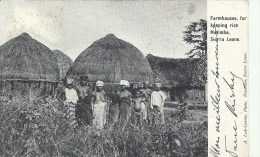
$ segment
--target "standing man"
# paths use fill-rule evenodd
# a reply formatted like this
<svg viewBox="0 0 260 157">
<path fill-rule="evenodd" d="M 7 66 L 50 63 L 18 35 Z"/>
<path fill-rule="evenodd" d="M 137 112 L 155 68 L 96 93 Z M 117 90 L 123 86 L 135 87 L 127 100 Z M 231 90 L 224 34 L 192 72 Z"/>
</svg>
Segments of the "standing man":
<svg viewBox="0 0 260 157">
<path fill-rule="evenodd" d="M 92 91 L 88 83 L 88 76 L 80 76 L 80 84 L 77 88 L 77 93 L 78 91 L 79 100 L 76 109 L 76 116 L 79 126 L 85 125 L 86 126 L 92 125 L 93 117 L 93 110 L 91 101 L 92 95 Z"/>
<path fill-rule="evenodd" d="M 154 90 L 151 94 L 151 108 L 153 113 L 152 122 L 152 123 L 156 125 L 159 124 L 157 123 L 164 124 L 164 113 L 163 109 L 164 103 L 166 99 L 166 96 L 162 90 L 161 92 L 161 88 L 162 84 L 160 83 L 155 83 L 155 92 Z"/>
<path fill-rule="evenodd" d="M 149 115 L 150 111 L 149 113 L 150 100 L 152 91 L 149 87 L 149 83 L 150 82 L 146 81 L 143 83 L 143 87 L 140 91 L 146 105 L 145 104 L 144 114 L 143 112 L 143 117 L 144 121 L 148 122 L 150 117 L 152 116 Z"/>
</svg>

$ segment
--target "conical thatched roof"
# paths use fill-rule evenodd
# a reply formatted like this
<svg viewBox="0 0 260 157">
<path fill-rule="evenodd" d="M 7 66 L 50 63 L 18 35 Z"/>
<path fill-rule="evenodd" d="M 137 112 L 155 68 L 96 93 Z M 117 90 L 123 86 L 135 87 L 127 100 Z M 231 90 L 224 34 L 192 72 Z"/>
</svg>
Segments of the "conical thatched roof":
<svg viewBox="0 0 260 157">
<path fill-rule="evenodd" d="M 60 75 L 60 79 L 64 79 L 66 75 L 67 72 L 73 63 L 72 59 L 68 56 L 59 50 L 53 50 L 53 54 L 57 61 L 58 67 L 59 65 Z"/>
<path fill-rule="evenodd" d="M 59 70 L 58 65 L 53 57 L 51 50 L 41 43 L 31 37 L 26 33 L 22 33 L 22 34 L 8 41 L 0 47 L 0 80 L 25 80 L 42 81 L 55 82 L 59 81 Z"/>
<path fill-rule="evenodd" d="M 154 76 L 155 80 L 160 82 L 164 84 L 164 85 L 168 85 L 174 87 L 201 87 L 205 85 L 205 82 L 201 73 L 200 74 L 198 68 L 197 64 L 199 60 L 198 59 L 180 58 L 176 59 L 172 58 L 165 58 L 154 56 L 150 54 L 148 54 L 146 58 L 147 58 L 152 69 Z"/>
<path fill-rule="evenodd" d="M 108 35 L 100 39 L 95 42 L 80 54 L 69 71 L 68 70 L 68 75 L 77 75 L 75 76 L 87 75 L 91 81 L 102 80 L 109 83 L 118 83 L 121 79 L 125 79 L 131 82 L 139 82 L 148 81 L 153 82 L 153 76 L 152 71 L 148 62 L 140 50 L 139 50 L 131 44 L 118 38 L 112 34 L 108 34 Z"/>
</svg>

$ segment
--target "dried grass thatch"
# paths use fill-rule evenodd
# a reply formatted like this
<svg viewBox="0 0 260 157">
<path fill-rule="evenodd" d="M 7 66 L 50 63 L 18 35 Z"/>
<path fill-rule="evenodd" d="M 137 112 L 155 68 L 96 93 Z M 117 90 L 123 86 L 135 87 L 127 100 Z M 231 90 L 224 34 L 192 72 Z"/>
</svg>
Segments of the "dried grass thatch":
<svg viewBox="0 0 260 157">
<path fill-rule="evenodd" d="M 68 72 L 68 75 L 77 75 L 75 76 L 87 75 L 91 81 L 103 80 L 108 83 L 118 83 L 121 79 L 125 79 L 131 82 L 139 82 L 148 81 L 153 82 L 153 74 L 150 66 L 147 60 L 141 52 L 135 47 L 131 44 L 118 38 L 112 34 L 110 34 L 100 39 L 95 42 L 89 47 L 80 54 Z"/>
<path fill-rule="evenodd" d="M 146 58 L 147 58 L 154 74 L 154 76 L 155 80 L 160 82 L 164 84 L 164 85 L 168 85 L 174 87 L 201 87 L 205 86 L 205 81 L 203 80 L 203 76 L 199 72 L 198 68 L 197 63 L 200 60 L 196 59 L 182 58 L 175 59 L 171 58 L 165 58 L 154 56 L 150 54 L 148 54 Z"/>
<path fill-rule="evenodd" d="M 58 66 L 56 62 L 53 58 L 52 51 L 44 45 L 31 37 L 26 33 L 22 33 L 22 34 L 8 41 L 0 47 L 0 80 L 4 81 L 9 80 L 28 80 L 37 81 L 58 82 L 59 80 L 59 70 Z"/>
<path fill-rule="evenodd" d="M 59 50 L 53 50 L 54 56 L 56 58 L 58 66 L 59 66 L 60 74 L 60 79 L 64 79 L 66 75 L 67 72 L 73 63 L 72 59 L 68 56 Z"/>
</svg>

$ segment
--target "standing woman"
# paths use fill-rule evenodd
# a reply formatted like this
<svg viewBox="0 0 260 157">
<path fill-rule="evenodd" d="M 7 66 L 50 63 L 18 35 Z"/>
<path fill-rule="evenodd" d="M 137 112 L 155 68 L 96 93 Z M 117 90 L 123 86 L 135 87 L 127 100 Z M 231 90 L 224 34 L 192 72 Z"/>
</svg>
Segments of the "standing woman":
<svg viewBox="0 0 260 157">
<path fill-rule="evenodd" d="M 94 117 L 93 122 L 93 126 L 94 126 L 100 129 L 103 129 L 105 124 L 106 124 L 107 108 L 108 108 L 107 105 L 106 93 L 103 89 L 104 83 L 103 81 L 97 81 L 96 84 L 96 89 L 93 93 L 93 115 Z"/>
<path fill-rule="evenodd" d="M 73 80 L 71 79 L 67 79 L 66 83 L 66 87 L 64 91 L 65 95 L 65 99 L 64 104 L 66 108 L 66 117 L 69 123 L 69 124 L 72 128 L 76 128 L 77 127 L 77 123 L 75 115 L 75 109 L 78 99 L 77 91 L 73 88 Z"/>
<path fill-rule="evenodd" d="M 121 80 L 120 83 L 121 90 L 117 93 L 118 98 L 119 112 L 119 123 L 121 126 L 125 126 L 129 121 L 131 114 L 132 108 L 131 110 L 132 94 L 125 88 L 129 87 L 129 82 L 125 80 Z"/>
<path fill-rule="evenodd" d="M 80 79 L 80 84 L 81 85 L 77 86 L 77 90 L 79 98 L 78 105 L 77 103 L 76 110 L 76 116 L 79 126 L 85 125 L 83 126 L 88 126 L 92 125 L 93 117 L 92 102 L 91 104 L 92 92 L 91 88 L 89 85 L 88 80 L 88 76 L 81 76 Z"/>
</svg>

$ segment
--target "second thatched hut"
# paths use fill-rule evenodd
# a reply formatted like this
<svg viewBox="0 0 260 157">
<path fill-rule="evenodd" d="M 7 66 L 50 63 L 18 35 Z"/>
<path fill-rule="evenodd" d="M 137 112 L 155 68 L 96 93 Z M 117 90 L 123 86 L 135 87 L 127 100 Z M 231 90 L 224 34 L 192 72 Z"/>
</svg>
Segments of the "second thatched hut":
<svg viewBox="0 0 260 157">
<path fill-rule="evenodd" d="M 73 63 L 72 59 L 64 53 L 59 50 L 54 50 L 52 51 L 55 58 L 59 67 L 60 74 L 59 78 L 60 76 L 60 80 L 64 79 L 66 75 L 67 72 L 72 65 Z"/>
<path fill-rule="evenodd" d="M 98 40 L 91 45 L 79 55 L 70 69 L 67 74 L 69 76 L 88 76 L 90 81 L 94 82 L 98 80 L 101 80 L 107 83 L 118 83 L 121 79 L 128 80 L 131 82 L 142 82 L 146 81 L 153 82 L 153 74 L 150 66 L 147 60 L 140 50 L 131 44 L 118 38 L 114 34 L 109 34 L 104 37 Z"/>
</svg>

